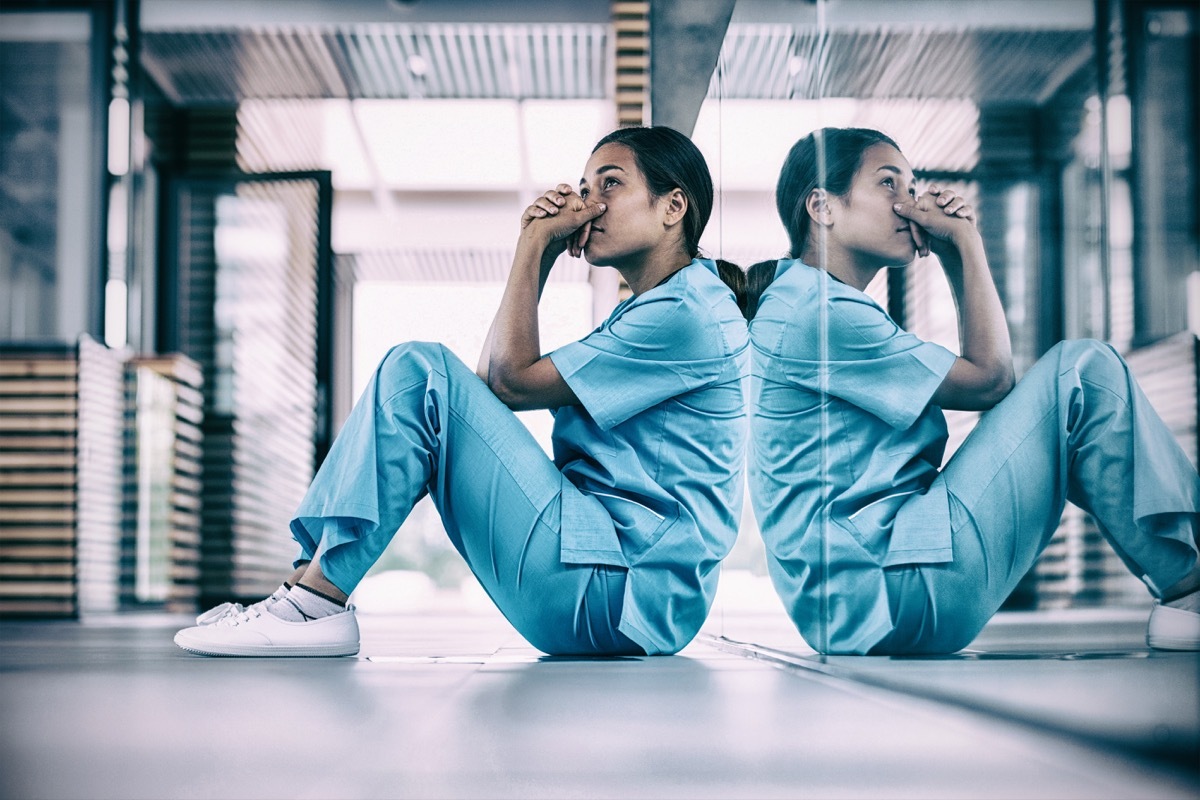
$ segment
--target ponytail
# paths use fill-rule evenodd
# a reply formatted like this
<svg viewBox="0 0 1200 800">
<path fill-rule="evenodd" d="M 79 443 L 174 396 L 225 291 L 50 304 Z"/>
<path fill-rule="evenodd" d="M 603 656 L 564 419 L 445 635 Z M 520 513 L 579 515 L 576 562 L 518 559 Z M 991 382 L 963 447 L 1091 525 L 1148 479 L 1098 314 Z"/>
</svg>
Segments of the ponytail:
<svg viewBox="0 0 1200 800">
<path fill-rule="evenodd" d="M 757 312 L 762 295 L 774 279 L 778 262 L 774 259 L 755 263 L 746 271 L 745 278 L 744 300 L 739 303 L 747 320 L 753 319 Z"/>
<path fill-rule="evenodd" d="M 774 279 L 778 261 L 768 260 L 755 263 L 749 269 L 744 271 L 737 265 L 723 259 L 714 259 L 720 279 L 733 291 L 739 309 L 747 320 L 752 320 L 757 311 L 762 295 Z"/>
<path fill-rule="evenodd" d="M 714 259 L 720 279 L 733 291 L 738 308 L 747 319 L 751 318 L 747 313 L 747 275 L 737 264 L 721 259 Z"/>
</svg>

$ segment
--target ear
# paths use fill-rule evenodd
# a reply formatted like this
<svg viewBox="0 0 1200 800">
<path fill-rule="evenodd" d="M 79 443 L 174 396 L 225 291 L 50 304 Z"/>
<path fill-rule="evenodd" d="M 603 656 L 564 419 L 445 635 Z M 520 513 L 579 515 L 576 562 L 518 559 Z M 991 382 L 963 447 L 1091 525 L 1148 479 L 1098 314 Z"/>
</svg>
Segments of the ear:
<svg viewBox="0 0 1200 800">
<path fill-rule="evenodd" d="M 820 188 L 814 188 L 805 199 L 805 208 L 809 217 L 815 224 L 827 227 L 833 224 L 833 216 L 828 192 Z"/>
<path fill-rule="evenodd" d="M 688 208 L 687 198 L 681 188 L 675 188 L 661 199 L 664 211 L 664 226 L 671 227 L 681 222 L 685 218 Z"/>
</svg>

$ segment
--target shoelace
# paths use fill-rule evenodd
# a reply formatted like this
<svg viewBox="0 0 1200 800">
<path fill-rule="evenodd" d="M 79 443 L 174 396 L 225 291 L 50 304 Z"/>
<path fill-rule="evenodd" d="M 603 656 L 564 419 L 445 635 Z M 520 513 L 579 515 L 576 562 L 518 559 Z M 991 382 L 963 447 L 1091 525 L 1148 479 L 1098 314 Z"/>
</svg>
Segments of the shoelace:
<svg viewBox="0 0 1200 800">
<path fill-rule="evenodd" d="M 219 605 L 202 614 L 197 617 L 197 625 L 202 625 L 211 624 L 230 614 L 236 614 L 244 611 L 244 607 L 239 603 L 226 602 Z"/>
<path fill-rule="evenodd" d="M 213 624 L 222 626 L 235 627 L 252 620 L 261 616 L 263 612 L 262 603 L 255 603 L 235 613 L 231 613 L 219 619 Z"/>
<path fill-rule="evenodd" d="M 251 610 L 263 610 L 270 598 L 245 606 L 239 603 L 224 603 L 197 617 L 197 625 L 214 624 L 229 616 L 242 614 Z"/>
</svg>

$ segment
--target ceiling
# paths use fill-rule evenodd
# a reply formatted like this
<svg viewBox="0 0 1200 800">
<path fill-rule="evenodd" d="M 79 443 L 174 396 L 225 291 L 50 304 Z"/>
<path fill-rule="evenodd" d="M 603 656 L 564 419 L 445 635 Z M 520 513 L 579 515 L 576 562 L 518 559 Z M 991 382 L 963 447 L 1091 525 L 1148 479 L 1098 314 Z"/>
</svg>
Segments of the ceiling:
<svg viewBox="0 0 1200 800">
<path fill-rule="evenodd" d="M 173 103 L 183 106 L 230 105 L 248 98 L 332 98 L 369 99 L 453 98 L 576 99 L 610 97 L 610 26 L 600 23 L 356 23 L 304 26 L 278 24 L 234 29 L 215 22 L 208 27 L 173 30 L 160 28 L 143 33 L 142 66 Z M 733 22 L 726 33 L 717 72 L 709 85 L 710 96 L 774 99 L 834 97 L 885 98 L 970 98 L 979 103 L 1041 104 L 1090 60 L 1093 38 L 1091 29 L 1031 29 L 1014 22 L 1012 27 L 948 30 L 941 26 L 876 26 L 823 31 L 811 26 Z M 669 65 L 655 72 L 657 80 L 671 79 Z"/>
<path fill-rule="evenodd" d="M 710 97 L 775 99 L 849 97 L 864 99 L 935 98 L 969 98 L 980 104 L 1043 104 L 1071 77 L 1090 62 L 1093 36 L 1091 30 L 959 29 L 878 26 L 828 31 L 784 25 L 731 25 L 724 42 L 718 70 L 710 86 Z"/>
<path fill-rule="evenodd" d="M 229 105 L 250 98 L 444 99 L 449 98 L 492 99 L 586 99 L 606 97 L 608 26 L 599 23 L 537 24 L 358 24 L 335 28 L 267 28 L 248 30 L 220 29 L 150 32 L 143 39 L 142 62 L 147 72 L 172 102 L 184 106 Z"/>
</svg>

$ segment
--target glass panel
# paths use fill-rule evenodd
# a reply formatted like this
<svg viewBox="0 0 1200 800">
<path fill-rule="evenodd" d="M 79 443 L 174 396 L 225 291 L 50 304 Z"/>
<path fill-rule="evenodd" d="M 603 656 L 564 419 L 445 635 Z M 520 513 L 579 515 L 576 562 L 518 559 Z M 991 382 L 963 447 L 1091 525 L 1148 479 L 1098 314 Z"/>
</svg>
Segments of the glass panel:
<svg viewBox="0 0 1200 800">
<path fill-rule="evenodd" d="M 1200 269 L 1200 147 L 1197 142 L 1200 110 L 1200 8 L 1194 2 L 1178 1 L 1159 3 L 1125 3 L 1129 93 L 1134 102 L 1123 127 L 1113 128 L 1114 114 L 1109 115 L 1109 140 L 1112 151 L 1128 150 L 1132 130 L 1138 131 L 1129 176 L 1137 206 L 1136 255 L 1136 342 L 1147 345 L 1188 329 L 1188 282 Z M 1119 175 L 1118 155 L 1114 151 L 1111 169 Z M 1200 309 L 1192 307 L 1193 318 Z"/>
<path fill-rule="evenodd" d="M 204 598 L 251 598 L 273 590 L 279 564 L 294 557 L 292 542 L 281 536 L 313 476 L 316 441 L 325 410 L 317 386 L 319 231 L 321 181 L 315 178 L 261 179 L 235 181 L 181 179 L 175 190 L 178 288 L 174 304 L 178 348 L 203 366 L 205 391 L 203 496 Z"/>
<path fill-rule="evenodd" d="M 176 390 L 171 380 L 147 367 L 136 367 L 135 383 L 136 511 L 135 596 L 139 602 L 162 602 L 168 599 L 171 587 L 173 509 L 172 504 L 175 452 L 175 422 Z"/>
<path fill-rule="evenodd" d="M 0 13 L 0 154 L 0 340 L 73 340 L 92 329 L 91 316 L 99 306 L 94 265 L 98 263 L 94 233 L 95 187 L 99 178 L 91 104 L 90 17 L 84 13 Z"/>
<path fill-rule="evenodd" d="M 1195 224 L 1195 131 L 1195 11 L 1168 3 L 1151 10 L 1117 1 L 1057 0 L 1038 3 L 888 2 L 884 0 L 818 0 L 812 3 L 744 2 L 738 2 L 695 134 L 716 175 L 721 196 L 705 242 L 709 250 L 744 265 L 785 255 L 789 247 L 773 202 L 775 181 L 788 148 L 811 130 L 826 126 L 875 128 L 893 137 L 915 170 L 919 190 L 933 182 L 952 188 L 975 207 L 986 252 L 1010 328 L 1018 377 L 1057 341 L 1067 337 L 1105 338 L 1125 353 L 1136 343 L 1180 329 L 1185 315 L 1184 277 L 1198 264 L 1195 235 L 1183 242 L 1181 231 Z M 1022 591 L 1041 606 L 1121 601 L 1144 595 L 1087 518 L 1070 507 L 1058 535 Z M 959 330 L 954 296 L 936 257 L 894 270 L 891 282 L 877 281 L 866 290 L 903 328 L 958 352 Z M 976 424 L 977 414 L 949 412 L 949 459 Z M 1170 265 L 1156 257 L 1167 242 L 1177 242 Z M 758 526 L 748 519 L 742 531 L 753 534 Z M 1171 168 L 1185 172 L 1182 180 L 1169 178 Z M 1131 89 L 1128 69 L 1140 70 Z M 1144 131 L 1134 147 L 1133 125 Z M 738 566 L 737 551 L 726 564 Z"/>
</svg>

